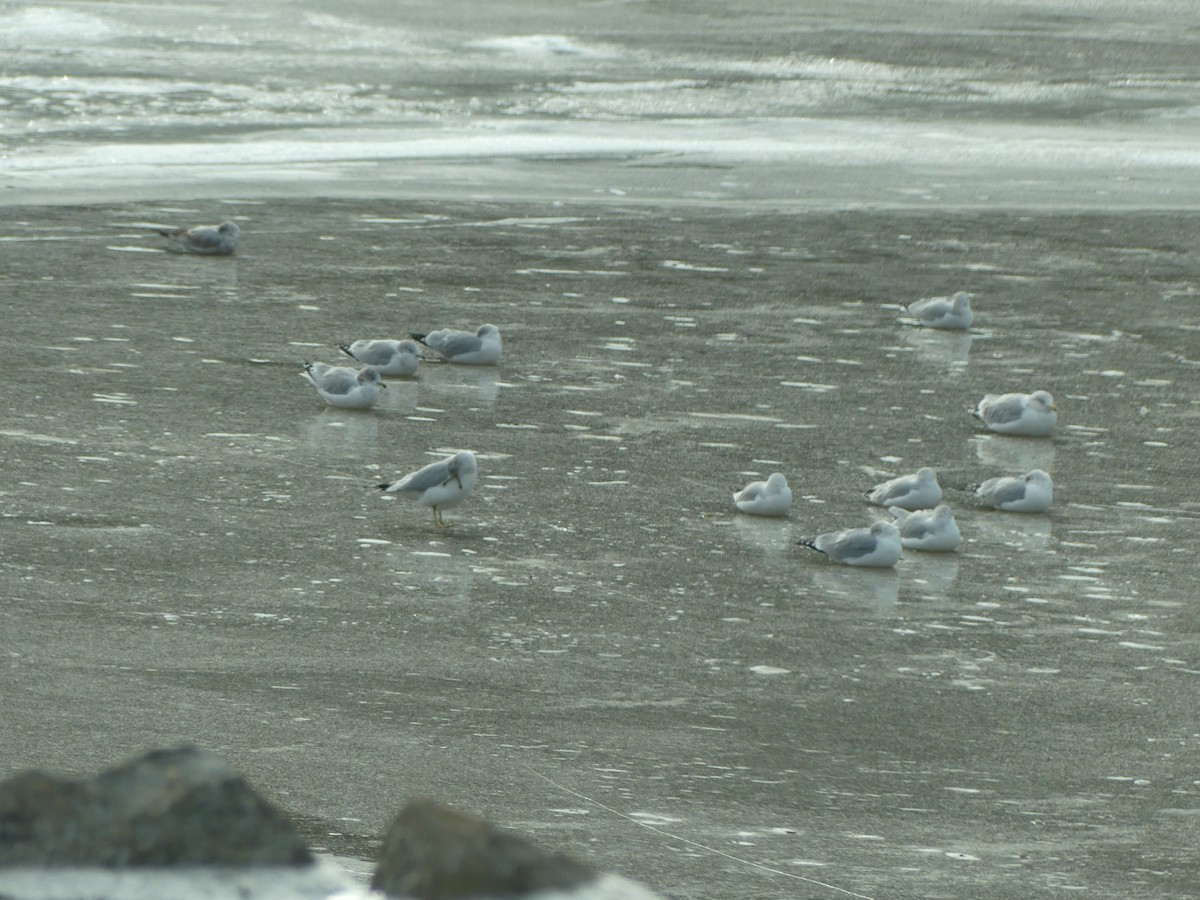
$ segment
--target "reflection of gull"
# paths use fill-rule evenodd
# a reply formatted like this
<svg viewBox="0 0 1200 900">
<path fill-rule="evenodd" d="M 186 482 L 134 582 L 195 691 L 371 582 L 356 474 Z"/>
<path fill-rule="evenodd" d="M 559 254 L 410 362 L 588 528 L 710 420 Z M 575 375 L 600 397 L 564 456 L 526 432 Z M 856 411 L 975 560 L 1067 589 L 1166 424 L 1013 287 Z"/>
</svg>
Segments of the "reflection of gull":
<svg viewBox="0 0 1200 900">
<path fill-rule="evenodd" d="M 327 407 L 315 415 L 302 427 L 303 438 L 313 451 L 324 457 L 340 457 L 359 459 L 374 453 L 377 446 L 380 421 L 378 416 L 364 416 L 349 412 L 344 412 Z"/>
<path fill-rule="evenodd" d="M 486 403 L 493 403 L 497 398 L 501 381 L 500 375 L 495 370 L 487 370 L 476 373 L 475 382 L 477 387 L 479 400 Z"/>
<path fill-rule="evenodd" d="M 918 325 L 935 329 L 958 330 L 968 329 L 973 321 L 973 314 L 970 305 L 970 295 L 962 290 L 949 297 L 936 297 L 919 300 L 908 305 L 907 309 Z"/>
<path fill-rule="evenodd" d="M 420 361 L 420 348 L 413 340 L 384 340 L 359 340 L 349 344 L 338 344 L 342 351 L 363 364 L 377 368 L 382 375 L 395 376 L 411 376 L 417 371 Z"/>
<path fill-rule="evenodd" d="M 901 544 L 899 531 L 893 523 L 880 521 L 867 528 L 850 529 L 822 534 L 813 539 L 803 539 L 798 543 L 826 554 L 833 561 L 853 566 L 878 567 L 891 567 L 902 557 Z"/>
<path fill-rule="evenodd" d="M 736 516 L 731 519 L 735 535 L 745 543 L 775 556 L 785 554 L 793 545 L 793 540 L 787 520 L 779 517 L 772 518 L 757 516 Z"/>
<path fill-rule="evenodd" d="M 158 233 L 171 239 L 180 251 L 208 255 L 232 255 L 236 249 L 239 236 L 239 228 L 234 222 L 225 222 L 217 226 L 199 226 L 191 228 L 157 229 Z"/>
<path fill-rule="evenodd" d="M 501 355 L 501 339 L 499 331 L 495 325 L 484 324 L 474 333 L 449 330 L 438 330 L 426 334 L 412 333 L 410 337 L 440 354 L 446 361 L 463 364 L 483 365 L 496 363 Z"/>
<path fill-rule="evenodd" d="M 961 542 L 961 535 L 952 512 L 948 506 L 941 504 L 934 509 L 910 512 L 898 507 L 889 507 L 888 512 L 896 518 L 902 546 L 907 549 L 944 552 L 956 550 Z"/>
<path fill-rule="evenodd" d="M 1053 487 L 1050 475 L 1042 470 L 1036 469 L 1021 477 L 1001 477 L 989 479 L 975 487 L 974 492 L 986 506 L 997 509 L 1016 512 L 1043 512 L 1050 507 L 1053 497 Z"/>
<path fill-rule="evenodd" d="M 1047 550 L 1052 541 L 1051 518 L 1044 516 L 991 516 L 984 515 L 973 518 L 971 525 L 973 552 L 987 553 L 1000 546 L 1022 550 Z M 991 552 L 993 556 L 1008 555 L 1006 550 L 1003 554 Z"/>
<path fill-rule="evenodd" d="M 418 402 L 420 387 L 419 382 L 415 379 L 406 379 L 401 381 L 392 381 L 387 383 L 387 396 L 381 399 L 380 405 L 388 409 L 410 413 L 416 410 Z"/>
<path fill-rule="evenodd" d="M 476 389 L 479 401 L 490 404 L 497 399 L 502 382 L 500 372 L 497 368 L 488 366 L 469 367 L 436 366 L 426 370 L 421 382 L 423 390 L 428 394 L 441 394 L 452 393 L 456 395 L 455 402 L 462 402 L 462 392 Z"/>
<path fill-rule="evenodd" d="M 990 394 L 985 396 L 971 413 L 981 420 L 989 431 L 1005 434 L 1028 436 L 1050 436 L 1057 422 L 1056 405 L 1051 394 L 1042 389 L 1029 394 L 1013 393 L 1000 395 Z"/>
<path fill-rule="evenodd" d="M 752 482 L 732 497 L 738 509 L 745 513 L 762 516 L 783 516 L 787 514 L 792 501 L 791 491 L 783 474 L 777 472 L 771 474 L 765 482 L 761 481 Z"/>
<path fill-rule="evenodd" d="M 848 598 L 869 604 L 877 612 L 884 612 L 897 604 L 899 597 L 900 576 L 893 570 L 865 572 L 848 569 L 827 567 L 814 570 L 811 581 L 815 587 L 829 595 Z"/>
<path fill-rule="evenodd" d="M 908 558 L 912 564 L 906 571 L 906 579 L 913 587 L 920 597 L 927 599 L 943 598 L 953 586 L 957 578 L 959 566 L 957 554 L 917 554 Z"/>
<path fill-rule="evenodd" d="M 1031 441 L 1016 437 L 987 434 L 981 434 L 970 439 L 975 442 L 976 457 L 985 468 L 1015 471 L 1028 471 L 1035 468 L 1040 468 L 1048 471 L 1053 468 L 1055 453 L 1054 443 L 1050 441 Z"/>
<path fill-rule="evenodd" d="M 866 493 L 867 498 L 870 503 L 884 507 L 893 506 L 906 510 L 928 509 L 937 506 L 943 495 L 934 470 L 923 466 L 916 473 L 898 477 L 878 485 Z"/>
<path fill-rule="evenodd" d="M 435 528 L 447 527 L 439 511 L 458 505 L 471 493 L 476 484 L 478 476 L 477 461 L 473 452 L 464 450 L 408 474 L 396 481 L 377 485 L 381 490 L 414 498 L 419 506 L 431 507 Z"/>
<path fill-rule="evenodd" d="M 932 362 L 947 366 L 966 366 L 974 337 L 970 332 L 934 331 L 923 329 L 904 329 L 900 335 L 901 342 L 914 350 L 917 355 Z"/>
<path fill-rule="evenodd" d="M 385 387 L 378 370 L 371 367 L 365 367 L 358 371 L 348 367 L 330 366 L 323 363 L 312 363 L 305 361 L 304 366 L 306 371 L 301 374 L 317 391 L 328 404 L 342 408 L 364 409 L 374 406 L 378 399 L 380 388 Z"/>
</svg>

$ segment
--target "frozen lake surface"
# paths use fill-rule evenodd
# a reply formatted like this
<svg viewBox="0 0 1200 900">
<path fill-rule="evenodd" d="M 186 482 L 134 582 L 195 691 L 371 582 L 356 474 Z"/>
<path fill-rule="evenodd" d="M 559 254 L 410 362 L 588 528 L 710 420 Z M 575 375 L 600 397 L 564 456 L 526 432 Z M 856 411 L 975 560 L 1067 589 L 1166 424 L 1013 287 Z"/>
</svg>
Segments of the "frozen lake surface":
<svg viewBox="0 0 1200 900">
<path fill-rule="evenodd" d="M 1 7 L 0 296 L 9 379 L 0 425 L 6 477 L 0 488 L 0 626 L 6 657 L 3 771 L 39 766 L 82 775 L 154 746 L 192 741 L 221 754 L 298 818 L 315 847 L 364 861 L 405 799 L 425 793 L 677 897 L 1014 896 L 1184 897 L 1194 893 L 1200 643 L 1195 597 L 1200 221 L 1196 213 L 1196 36 L 1185 4 L 912 4 L 847 4 L 835 15 L 797 14 L 769 3 L 679 13 L 650 4 L 592 4 L 583 16 L 552 5 L 407 4 L 403 23 L 367 2 L 180 11 L 173 3 Z M 795 540 L 873 520 L 862 491 L 925 464 L 936 468 L 965 539 L 957 555 L 908 554 L 893 573 L 837 568 Z M 303 359 L 337 362 L 339 341 L 495 322 L 506 347 L 499 367 L 424 365 L 416 379 L 394 379 L 374 411 L 328 410 L 299 376 Z M 371 488 L 459 447 L 478 453 L 481 484 L 436 533 L 426 512 Z M 1059 401 L 1059 430 L 1051 440 L 985 436 L 966 412 L 984 393 L 1041 388 Z M 971 500 L 971 483 L 1038 467 L 1053 473 L 1056 502 L 1045 516 L 985 512 Z M 226 220 L 243 228 L 238 256 L 208 260 L 167 253 L 145 226 Z M 959 290 L 975 293 L 975 331 L 935 334 L 899 324 L 904 303 Z M 731 492 L 778 469 L 797 497 L 786 521 L 737 516 Z"/>
<path fill-rule="evenodd" d="M 245 201 L 216 208 L 256 223 L 238 257 L 206 260 L 149 251 L 154 241 L 120 223 L 173 213 L 160 207 L 17 210 L 4 247 L 11 390 L 5 420 L 3 619 L 9 657 L 6 764 L 87 770 L 148 747 L 189 738 L 224 755 L 303 819 L 320 847 L 363 857 L 406 797 L 421 792 L 470 809 L 678 896 L 791 897 L 808 876 L 871 896 L 1014 893 L 1080 887 L 1107 896 L 1185 896 L 1193 882 L 1194 688 L 1200 669 L 1191 563 L 1196 519 L 1196 218 L 1157 214 L 1070 216 L 917 213 L 757 214 L 615 206 L 516 207 L 442 202 Z M 372 412 L 328 410 L 299 376 L 301 358 L 335 359 L 344 339 L 489 320 L 505 333 L 505 357 L 496 369 L 426 364 L 416 380 L 395 379 Z M 800 536 L 871 521 L 862 490 L 925 463 L 937 468 L 966 540 L 954 556 L 911 554 L 892 572 L 849 571 L 793 544 Z M 370 488 L 459 446 L 480 454 L 481 485 L 436 534 L 426 512 Z M 1060 432 L 1051 440 L 983 436 L 965 410 L 985 392 L 1039 385 L 1059 398 Z M 1053 472 L 1057 494 L 1050 514 L 1027 516 L 978 510 L 969 483 L 1037 466 Z M 899 324 L 896 301 L 965 285 L 978 292 L 979 333 L 932 334 Z M 772 470 L 786 471 L 798 499 L 784 522 L 736 516 L 730 492 Z"/>
</svg>

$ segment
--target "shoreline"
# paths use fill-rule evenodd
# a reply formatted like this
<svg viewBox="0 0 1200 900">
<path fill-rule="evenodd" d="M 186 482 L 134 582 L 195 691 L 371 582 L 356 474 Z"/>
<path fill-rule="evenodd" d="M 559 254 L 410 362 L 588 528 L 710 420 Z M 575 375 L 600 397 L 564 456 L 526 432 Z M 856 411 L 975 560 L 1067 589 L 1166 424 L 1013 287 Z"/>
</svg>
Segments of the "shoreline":
<svg viewBox="0 0 1200 900">
<path fill-rule="evenodd" d="M 0 178 L 0 207 L 235 198 L 258 199 L 336 197 L 356 199 L 601 203 L 612 201 L 764 209 L 1100 209 L 1200 209 L 1200 162 L 1194 127 L 1160 128 L 1147 137 L 1140 128 L 1049 124 L 1044 126 L 931 122 L 847 122 L 816 120 L 750 122 L 745 135 L 729 123 L 669 122 L 644 135 L 626 125 L 505 120 L 454 126 L 430 133 L 400 129 L 278 129 L 179 143 L 57 144 L 47 150 L 10 154 Z"/>
<path fill-rule="evenodd" d="M 381 189 L 379 179 L 314 179 L 310 190 L 298 190 L 294 182 L 275 189 L 240 178 L 198 184 L 186 181 L 126 186 L 57 189 L 50 197 L 38 189 L 0 189 L 0 209 L 83 207 L 91 208 L 173 204 L 208 205 L 267 205 L 326 201 L 436 204 L 589 207 L 639 207 L 753 214 L 828 214 L 841 212 L 876 213 L 882 215 L 927 214 L 1018 216 L 1168 214 L 1192 215 L 1200 211 L 1200 181 L 1194 194 L 1173 192 L 1166 198 L 1150 200 L 1137 190 L 1124 200 L 1109 196 L 1083 199 L 1072 189 L 1050 199 L 1036 200 L 1031 190 L 1028 196 L 999 203 L 992 200 L 916 200 L 809 198 L 711 198 L 673 194 L 641 195 L 597 189 L 593 194 L 566 195 L 555 192 L 540 193 L 526 185 L 478 187 L 445 185 L 437 190 L 390 185 Z"/>
</svg>

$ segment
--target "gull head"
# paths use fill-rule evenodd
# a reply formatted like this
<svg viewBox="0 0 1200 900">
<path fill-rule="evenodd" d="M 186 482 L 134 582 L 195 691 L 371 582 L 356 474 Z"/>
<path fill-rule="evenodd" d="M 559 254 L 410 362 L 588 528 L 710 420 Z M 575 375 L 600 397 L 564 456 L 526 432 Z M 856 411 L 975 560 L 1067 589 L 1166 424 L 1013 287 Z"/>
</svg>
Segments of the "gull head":
<svg viewBox="0 0 1200 900">
<path fill-rule="evenodd" d="M 359 385 L 375 384 L 382 388 L 387 386 L 383 380 L 380 372 L 377 368 L 368 366 L 361 369 L 358 374 L 356 379 Z"/>
<path fill-rule="evenodd" d="M 1053 397 L 1050 393 L 1044 390 L 1039 390 L 1032 393 L 1030 396 L 1033 401 L 1039 405 L 1051 411 L 1056 411 L 1057 407 Z"/>
<path fill-rule="evenodd" d="M 468 450 L 459 451 L 452 456 L 447 465 L 447 470 L 450 475 L 457 478 L 477 472 L 477 461 L 473 452 Z"/>
</svg>

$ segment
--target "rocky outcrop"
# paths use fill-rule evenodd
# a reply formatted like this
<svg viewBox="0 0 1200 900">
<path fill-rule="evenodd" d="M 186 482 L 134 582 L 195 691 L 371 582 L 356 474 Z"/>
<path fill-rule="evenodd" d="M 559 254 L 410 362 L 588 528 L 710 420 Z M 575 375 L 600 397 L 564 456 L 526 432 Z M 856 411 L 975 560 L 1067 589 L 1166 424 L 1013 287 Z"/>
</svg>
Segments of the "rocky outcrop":
<svg viewBox="0 0 1200 900">
<path fill-rule="evenodd" d="M 496 829 L 484 820 L 457 812 L 426 799 L 414 799 L 400 811 L 387 833 L 371 886 L 394 896 L 414 897 L 426 900 L 518 895 L 550 889 L 568 890 L 593 881 L 596 875 L 590 868 L 566 856 L 541 850 L 525 839 Z"/>
<path fill-rule="evenodd" d="M 380 897 L 325 857 L 315 861 L 290 821 L 217 757 L 191 747 L 156 751 L 88 779 L 69 779 L 31 770 L 0 784 L 0 900 L 369 900 Z M 613 873 L 598 877 L 590 868 L 564 855 L 542 851 L 526 840 L 428 800 L 413 800 L 400 812 L 387 834 L 371 886 L 392 895 L 410 898 L 508 898 L 536 892 L 538 900 L 661 900 L 657 895 Z"/>
<path fill-rule="evenodd" d="M 87 780 L 71 780 L 36 771 L 23 773 L 0 785 L 0 866 L 80 867 L 267 866 L 312 864 L 314 858 L 289 821 L 216 756 L 191 747 L 155 751 Z"/>
</svg>

